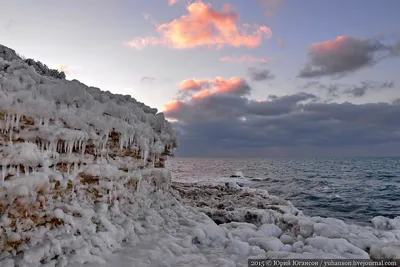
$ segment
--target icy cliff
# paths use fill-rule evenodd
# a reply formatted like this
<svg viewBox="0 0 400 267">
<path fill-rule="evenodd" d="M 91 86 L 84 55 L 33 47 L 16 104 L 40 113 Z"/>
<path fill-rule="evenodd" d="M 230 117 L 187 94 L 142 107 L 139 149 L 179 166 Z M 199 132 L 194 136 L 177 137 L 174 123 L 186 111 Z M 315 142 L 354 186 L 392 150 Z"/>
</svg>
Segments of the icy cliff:
<svg viewBox="0 0 400 267">
<path fill-rule="evenodd" d="M 76 80 L 70 81 L 64 79 L 41 63 L 33 60 L 23 60 L 11 49 L 0 45 L 0 252 L 0 266 L 38 266 L 43 263 L 66 263 L 65 257 L 84 259 L 90 257 L 90 261 L 101 261 L 100 253 L 109 252 L 128 237 L 132 222 L 127 215 L 143 196 L 168 185 L 170 174 L 163 167 L 165 161 L 177 145 L 176 138 L 170 125 L 165 119 L 163 114 L 138 102 L 130 96 L 116 95 L 83 84 Z M 74 242 L 81 245 L 86 242 L 88 248 L 78 251 L 72 246 Z"/>
</svg>

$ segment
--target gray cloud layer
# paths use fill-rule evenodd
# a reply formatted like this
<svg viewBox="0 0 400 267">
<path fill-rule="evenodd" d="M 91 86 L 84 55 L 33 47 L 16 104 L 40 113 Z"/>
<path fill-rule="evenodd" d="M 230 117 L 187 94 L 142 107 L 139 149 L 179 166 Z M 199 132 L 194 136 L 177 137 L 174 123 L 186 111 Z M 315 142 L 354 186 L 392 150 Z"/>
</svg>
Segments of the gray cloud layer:
<svg viewBox="0 0 400 267">
<path fill-rule="evenodd" d="M 320 152 L 326 150 L 349 146 L 362 147 L 376 146 L 380 147 L 390 145 L 400 147 L 400 125 L 398 117 L 400 113 L 400 104 L 396 101 L 392 103 L 371 103 L 358 105 L 350 103 L 321 103 L 316 95 L 304 93 L 297 93 L 291 95 L 270 97 L 268 101 L 258 102 L 234 95 L 214 95 L 204 99 L 199 99 L 194 102 L 186 103 L 179 109 L 165 115 L 179 120 L 174 126 L 180 134 L 181 146 L 181 155 L 201 155 L 203 150 L 205 155 L 215 155 L 219 153 L 240 156 L 240 154 L 247 155 L 248 151 L 259 156 L 271 155 L 271 153 L 286 151 L 287 155 L 292 155 L 300 148 L 304 149 L 317 148 Z"/>
<path fill-rule="evenodd" d="M 335 40 L 322 43 L 313 44 L 310 48 L 309 53 L 309 60 L 304 67 L 300 70 L 299 77 L 308 78 L 336 75 L 342 75 L 365 67 L 374 65 L 383 59 L 393 56 L 398 56 L 399 54 L 400 47 L 398 43 L 391 45 L 386 45 L 375 39 L 360 39 L 353 37 L 342 37 Z"/>
<path fill-rule="evenodd" d="M 250 77 L 252 81 L 262 81 L 274 79 L 275 77 L 270 70 L 257 68 L 249 68 L 248 70 Z"/>
<path fill-rule="evenodd" d="M 312 81 L 308 82 L 298 88 L 305 89 L 311 89 L 313 88 L 323 92 L 330 97 L 336 98 L 342 95 L 349 95 L 355 98 L 364 97 L 367 93 L 374 92 L 381 92 L 381 91 L 394 88 L 395 84 L 393 81 L 378 82 L 376 81 L 363 81 L 359 83 L 361 84 L 352 85 L 336 83 L 332 84 L 325 84 L 318 81 Z"/>
</svg>

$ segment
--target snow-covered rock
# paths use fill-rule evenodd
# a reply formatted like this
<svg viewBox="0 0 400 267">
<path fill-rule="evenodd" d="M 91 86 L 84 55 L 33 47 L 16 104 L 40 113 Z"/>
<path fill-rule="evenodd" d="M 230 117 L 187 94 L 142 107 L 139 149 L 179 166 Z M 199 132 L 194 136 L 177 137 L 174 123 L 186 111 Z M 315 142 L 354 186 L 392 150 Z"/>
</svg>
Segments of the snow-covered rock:
<svg viewBox="0 0 400 267">
<path fill-rule="evenodd" d="M 50 69 L 39 61 L 22 59 L 14 50 L 0 45 L 0 209 L 1 213 L 0 228 L 0 265 L 36 266 L 79 262 L 105 263 L 102 254 L 114 251 L 126 240 L 135 239 L 135 228 L 128 227 L 131 215 L 152 205 L 151 195 L 160 190 L 167 190 L 171 181 L 171 174 L 162 166 L 177 144 L 175 133 L 162 114 L 129 96 L 117 95 L 87 86 L 75 80 L 66 81 L 64 73 Z M 146 216 L 147 220 L 156 230 L 165 219 L 155 216 Z"/>
</svg>

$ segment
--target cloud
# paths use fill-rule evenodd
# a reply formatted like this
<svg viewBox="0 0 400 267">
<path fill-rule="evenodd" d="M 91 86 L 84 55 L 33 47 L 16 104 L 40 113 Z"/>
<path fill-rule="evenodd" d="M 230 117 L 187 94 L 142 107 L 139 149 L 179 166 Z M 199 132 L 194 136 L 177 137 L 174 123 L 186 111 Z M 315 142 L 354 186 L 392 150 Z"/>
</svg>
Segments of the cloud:
<svg viewBox="0 0 400 267">
<path fill-rule="evenodd" d="M 275 15 L 278 10 L 282 7 L 283 1 L 284 0 L 257 0 L 260 5 L 264 8 L 266 17 L 267 16 L 271 16 Z"/>
<path fill-rule="evenodd" d="M 250 94 L 251 88 L 243 78 L 237 77 L 233 77 L 229 79 L 225 79 L 221 77 L 217 77 L 213 79 L 189 79 L 185 80 L 180 83 L 179 98 L 182 99 L 189 97 L 190 101 L 201 99 L 205 99 L 215 95 L 231 95 L 242 96 Z"/>
<path fill-rule="evenodd" d="M 272 32 L 268 27 L 255 25 L 251 26 L 248 24 L 240 24 L 240 19 L 238 14 L 228 5 L 221 11 L 213 9 L 210 4 L 206 4 L 200 1 L 187 5 L 188 14 L 181 17 L 170 22 L 159 25 L 156 29 L 159 37 L 150 36 L 143 38 L 137 38 L 126 43 L 132 48 L 141 49 L 150 45 L 155 46 L 164 45 L 174 49 L 191 49 L 199 47 L 215 47 L 219 49 L 225 46 L 254 48 L 260 46 L 264 39 L 271 38 Z"/>
<path fill-rule="evenodd" d="M 360 153 L 375 153 L 374 148 L 379 148 L 384 155 L 387 147 L 400 148 L 400 125 L 397 118 L 400 113 L 399 100 L 388 103 L 367 103 L 363 104 L 341 103 L 324 103 L 320 98 L 313 94 L 302 92 L 279 96 L 271 96 L 262 101 L 250 100 L 249 95 L 229 93 L 222 94 L 211 93 L 206 97 L 183 99 L 170 102 L 164 111 L 167 118 L 174 119 L 173 125 L 180 134 L 180 156 L 240 156 L 244 157 L 249 155 L 258 156 L 274 155 L 279 152 L 284 156 L 311 154 L 316 151 L 321 154 L 347 152 L 353 150 L 357 155 L 357 148 Z M 192 93 L 202 92 L 206 89 Z"/>
<path fill-rule="evenodd" d="M 168 4 L 171 6 L 177 3 L 179 1 L 177 0 L 168 0 Z"/>
<path fill-rule="evenodd" d="M 281 39 L 280 38 L 276 38 L 276 41 L 278 45 L 282 48 L 285 48 L 286 46 L 286 42 L 285 42 Z"/>
<path fill-rule="evenodd" d="M 308 78 L 335 75 L 343 75 L 349 72 L 355 71 L 365 67 L 374 65 L 384 58 L 395 55 L 397 51 L 396 47 L 393 45 L 385 45 L 378 40 L 374 39 L 359 39 L 354 37 L 340 36 L 334 40 L 318 43 L 313 43 L 310 48 L 309 53 L 309 60 L 304 67 L 300 70 L 299 77 Z"/>
<path fill-rule="evenodd" d="M 244 55 L 240 57 L 233 56 L 231 57 L 224 57 L 220 58 L 221 63 L 222 62 L 241 63 L 248 62 L 255 63 L 257 62 L 262 64 L 266 64 L 269 60 L 270 59 L 262 58 L 257 58 L 251 55 Z"/>
<path fill-rule="evenodd" d="M 181 91 L 199 91 L 203 89 L 211 83 L 209 82 L 211 81 L 207 80 L 188 79 L 183 81 L 180 84 Z"/>
<path fill-rule="evenodd" d="M 163 112 L 169 115 L 169 118 L 180 120 L 179 114 L 182 112 L 183 116 L 188 119 L 193 115 L 195 119 L 199 117 L 192 113 L 196 113 L 196 109 L 192 107 L 198 107 L 199 103 L 210 105 L 224 99 L 233 99 L 236 101 L 242 102 L 244 100 L 241 100 L 244 96 L 249 95 L 252 89 L 248 84 L 245 79 L 238 77 L 234 77 L 227 79 L 221 77 L 217 77 L 213 79 L 189 79 L 185 80 L 180 83 L 179 96 L 178 98 L 166 104 Z M 200 113 L 205 114 L 201 111 L 198 116 L 202 116 Z"/>
<path fill-rule="evenodd" d="M 364 96 L 367 92 L 372 91 L 379 91 L 383 89 L 390 89 L 394 87 L 394 82 L 380 82 L 364 81 L 363 83 L 362 81 L 360 86 L 354 86 L 345 90 L 345 93 L 349 94 L 355 97 L 360 97 Z"/>
<path fill-rule="evenodd" d="M 147 76 L 145 76 L 141 78 L 140 81 L 142 83 L 152 83 L 157 80 L 155 79 L 157 78 Z"/>
<path fill-rule="evenodd" d="M 262 81 L 274 79 L 275 77 L 271 72 L 271 71 L 266 69 L 256 68 L 251 67 L 251 68 L 248 69 L 249 73 L 250 76 L 252 81 Z"/>
<path fill-rule="evenodd" d="M 363 81 L 359 84 L 355 84 L 351 85 L 338 83 L 326 85 L 318 81 L 311 81 L 299 87 L 302 89 L 314 88 L 325 92 L 328 96 L 336 98 L 345 95 L 349 95 L 356 98 L 362 97 L 371 92 L 379 92 L 383 90 L 392 89 L 395 85 L 393 81 L 378 82 L 376 81 Z"/>
</svg>

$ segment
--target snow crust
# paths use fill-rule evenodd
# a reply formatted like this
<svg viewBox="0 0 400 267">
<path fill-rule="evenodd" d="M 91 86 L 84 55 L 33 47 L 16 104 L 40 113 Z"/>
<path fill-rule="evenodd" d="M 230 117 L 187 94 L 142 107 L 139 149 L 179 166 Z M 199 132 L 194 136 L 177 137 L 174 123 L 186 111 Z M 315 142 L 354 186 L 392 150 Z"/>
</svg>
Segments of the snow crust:
<svg viewBox="0 0 400 267">
<path fill-rule="evenodd" d="M 163 164 L 177 144 L 175 134 L 163 115 L 128 96 L 116 95 L 86 86 L 78 81 L 68 81 L 42 75 L 11 52 L 0 49 L 0 67 L 0 267 L 20 267 L 141 266 L 220 266 L 224 267 L 247 266 L 247 258 L 333 259 L 337 258 L 360 259 L 400 259 L 400 217 L 392 219 L 381 217 L 372 218 L 371 226 L 350 225 L 338 219 L 306 216 L 289 202 L 262 190 L 242 187 L 232 179 L 225 184 L 184 184 L 172 182 L 171 172 L 163 168 Z M 237 173 L 238 179 L 244 175 Z"/>
</svg>

